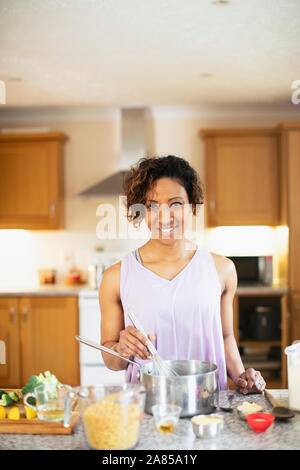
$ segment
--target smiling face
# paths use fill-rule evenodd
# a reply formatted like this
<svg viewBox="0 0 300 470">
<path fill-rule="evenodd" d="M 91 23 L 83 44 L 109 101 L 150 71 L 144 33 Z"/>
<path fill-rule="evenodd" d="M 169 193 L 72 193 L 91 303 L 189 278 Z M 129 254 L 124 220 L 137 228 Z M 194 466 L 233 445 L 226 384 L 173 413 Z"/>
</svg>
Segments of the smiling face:
<svg viewBox="0 0 300 470">
<path fill-rule="evenodd" d="M 191 213 L 191 209 L 187 193 L 185 189 L 177 180 L 166 177 L 157 179 L 152 189 L 147 192 L 146 199 L 146 222 L 148 227 L 151 232 L 153 238 L 161 240 L 164 243 L 172 243 L 174 240 L 183 239 L 184 235 L 184 229 L 185 217 Z"/>
</svg>

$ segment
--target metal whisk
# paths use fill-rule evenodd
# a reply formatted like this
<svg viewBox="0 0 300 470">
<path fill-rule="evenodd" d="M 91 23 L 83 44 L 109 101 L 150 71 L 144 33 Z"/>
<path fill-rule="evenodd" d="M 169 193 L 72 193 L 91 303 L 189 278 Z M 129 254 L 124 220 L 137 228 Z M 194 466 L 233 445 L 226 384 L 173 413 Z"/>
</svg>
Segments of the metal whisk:
<svg viewBox="0 0 300 470">
<path fill-rule="evenodd" d="M 149 341 L 148 348 L 152 356 L 153 362 L 153 373 L 157 375 L 172 376 L 178 376 L 179 374 L 167 364 L 165 362 L 161 357 L 153 344 Z M 133 313 L 127 313 L 134 326 L 148 339 L 146 334 L 141 324 L 138 320 Z"/>
</svg>

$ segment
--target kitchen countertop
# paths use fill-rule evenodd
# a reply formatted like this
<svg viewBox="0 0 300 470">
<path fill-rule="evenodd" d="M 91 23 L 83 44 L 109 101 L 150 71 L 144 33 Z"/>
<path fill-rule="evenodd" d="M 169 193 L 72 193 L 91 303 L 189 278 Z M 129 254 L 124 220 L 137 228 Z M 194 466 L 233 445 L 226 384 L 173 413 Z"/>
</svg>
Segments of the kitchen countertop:
<svg viewBox="0 0 300 470">
<path fill-rule="evenodd" d="M 93 293 L 97 296 L 98 289 L 93 290 L 88 287 L 88 284 L 71 285 L 57 284 L 47 285 L 39 286 L 41 285 L 13 287 L 0 290 L 0 297 L 21 296 L 78 296 L 81 290 L 82 291 Z M 252 286 L 238 286 L 237 288 L 236 295 L 241 296 L 280 295 L 288 294 L 288 287 L 285 285 L 276 285 L 270 286 L 254 285 Z"/>
<path fill-rule="evenodd" d="M 242 285 L 238 286 L 236 291 L 236 295 L 241 296 L 254 296 L 267 295 L 265 296 L 272 295 L 283 295 L 287 293 L 288 293 L 288 286 L 284 285 L 276 285 L 278 284 L 267 286 L 257 284 L 255 285 Z"/>
<path fill-rule="evenodd" d="M 46 285 L 23 286 L 12 288 L 0 289 L 0 297 L 28 296 L 78 296 L 80 291 L 87 288 L 87 284 L 68 285 L 62 284 L 50 284 Z"/>
<path fill-rule="evenodd" d="M 180 419 L 173 434 L 165 435 L 157 432 L 154 425 L 154 420 L 152 416 L 146 414 L 142 420 L 140 438 L 135 450 L 246 450 L 293 450 L 300 449 L 300 413 L 295 413 L 295 417 L 285 422 L 275 420 L 273 424 L 265 433 L 257 434 L 248 426 L 247 422 L 240 419 L 235 409 L 232 413 L 220 412 L 224 417 L 224 429 L 217 437 L 209 439 L 199 439 L 194 436 L 190 419 Z M 29 449 L 54 450 L 58 449 L 67 450 L 75 450 L 86 449 L 83 430 L 80 423 L 72 435 L 40 435 L 6 434 L 4 438 L 0 439 L 0 449 L 20 450 Z M 220 392 L 220 405 L 226 404 L 226 398 L 228 394 L 234 393 L 235 397 L 233 401 L 234 407 L 244 401 L 254 401 L 262 406 L 265 411 L 270 411 L 272 407 L 266 398 L 259 394 L 244 396 L 236 392 L 229 390 Z M 270 390 L 281 404 L 287 406 L 288 402 L 288 390 Z"/>
</svg>

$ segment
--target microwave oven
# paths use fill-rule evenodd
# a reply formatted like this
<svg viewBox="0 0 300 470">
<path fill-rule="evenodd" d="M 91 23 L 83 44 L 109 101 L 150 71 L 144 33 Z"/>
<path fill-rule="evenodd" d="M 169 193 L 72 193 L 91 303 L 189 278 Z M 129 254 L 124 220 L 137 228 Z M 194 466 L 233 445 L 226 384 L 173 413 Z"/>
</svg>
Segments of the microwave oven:
<svg viewBox="0 0 300 470">
<path fill-rule="evenodd" d="M 256 284 L 267 285 L 271 285 L 273 281 L 273 260 L 272 256 L 228 256 L 234 263 L 236 268 L 238 280 L 238 285 L 249 285 Z"/>
</svg>

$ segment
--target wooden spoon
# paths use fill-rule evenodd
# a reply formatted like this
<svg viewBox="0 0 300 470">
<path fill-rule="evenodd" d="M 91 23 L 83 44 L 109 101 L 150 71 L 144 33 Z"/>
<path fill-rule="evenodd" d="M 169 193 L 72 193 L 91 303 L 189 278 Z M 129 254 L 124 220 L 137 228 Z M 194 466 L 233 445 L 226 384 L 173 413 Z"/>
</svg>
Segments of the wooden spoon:
<svg viewBox="0 0 300 470">
<path fill-rule="evenodd" d="M 295 416 L 294 414 L 289 408 L 281 406 L 279 403 L 267 389 L 264 389 L 264 394 L 267 398 L 273 407 L 271 411 L 271 412 L 277 419 L 282 420 L 289 419 Z"/>
</svg>

